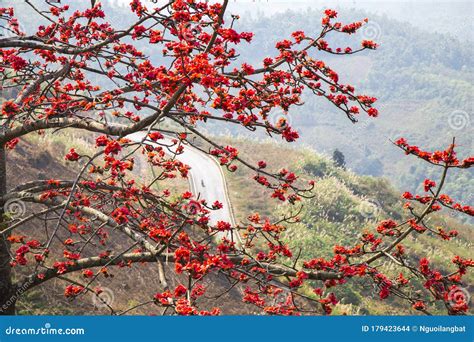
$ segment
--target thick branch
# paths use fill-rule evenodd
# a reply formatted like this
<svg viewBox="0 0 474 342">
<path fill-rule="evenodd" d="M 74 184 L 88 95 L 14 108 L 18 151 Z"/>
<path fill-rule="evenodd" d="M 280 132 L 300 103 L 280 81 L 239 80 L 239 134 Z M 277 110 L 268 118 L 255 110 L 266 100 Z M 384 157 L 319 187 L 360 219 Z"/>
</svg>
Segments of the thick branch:
<svg viewBox="0 0 474 342">
<path fill-rule="evenodd" d="M 74 265 L 68 266 L 64 274 L 67 274 L 89 268 L 100 267 L 112 265 L 122 265 L 131 262 L 156 262 L 173 263 L 175 258 L 173 253 L 160 253 L 143 252 L 141 253 L 128 253 L 117 257 L 111 256 L 108 258 L 93 257 L 85 258 L 76 261 Z M 38 272 L 25 279 L 22 283 L 16 285 L 25 291 L 56 277 L 59 276 L 56 269 L 49 269 L 43 272 Z M 264 263 L 252 263 L 247 266 L 258 265 L 267 269 L 270 274 L 277 276 L 283 276 L 296 277 L 297 271 L 286 266 Z M 319 271 L 317 272 L 307 272 L 309 279 L 314 280 L 319 280 L 340 279 L 342 275 L 332 272 Z M 244 258 L 244 256 L 229 256 L 229 259 L 235 264 L 239 264 Z M 41 278 L 37 277 L 41 273 Z"/>
<path fill-rule="evenodd" d="M 159 119 L 161 112 L 156 112 L 155 114 L 151 115 L 136 123 L 126 126 L 115 124 L 103 124 L 89 118 L 56 118 L 45 120 L 30 122 L 26 122 L 22 125 L 6 131 L 3 135 L 0 136 L 0 145 L 13 139 L 35 131 L 46 129 L 65 128 L 76 128 L 99 133 L 106 134 L 112 136 L 122 137 L 141 130 L 146 127 L 152 124 L 155 120 Z"/>
</svg>

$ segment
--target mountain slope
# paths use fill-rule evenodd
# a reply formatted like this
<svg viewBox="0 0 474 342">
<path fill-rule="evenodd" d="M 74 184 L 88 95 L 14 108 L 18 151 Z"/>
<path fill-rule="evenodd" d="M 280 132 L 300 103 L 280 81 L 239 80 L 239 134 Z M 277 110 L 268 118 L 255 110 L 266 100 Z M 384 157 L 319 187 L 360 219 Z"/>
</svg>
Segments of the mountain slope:
<svg viewBox="0 0 474 342">
<path fill-rule="evenodd" d="M 385 179 L 368 176 L 362 176 L 335 166 L 332 160 L 319 154 L 310 149 L 284 147 L 270 140 L 256 142 L 243 138 L 238 139 L 220 136 L 221 143 L 239 148 L 240 157 L 255 164 L 260 160 L 265 160 L 273 172 L 285 167 L 302 178 L 315 180 L 314 198 L 301 201 L 302 208 L 298 223 L 288 225 L 284 235 L 292 250 L 301 252 L 301 259 L 306 260 L 333 255 L 334 245 L 354 246 L 364 231 L 374 232 L 378 222 L 385 219 L 401 220 L 405 216 L 401 194 Z M 452 269 L 451 260 L 456 254 L 469 259 L 474 235 L 471 224 L 462 224 L 450 215 L 434 215 L 429 224 L 433 227 L 440 227 L 459 230 L 459 237 L 447 242 L 429 233 L 412 236 L 404 243 L 412 264 L 416 266 L 420 258 L 429 257 L 436 266 L 447 271 Z M 282 205 L 276 200 L 270 198 L 271 193 L 258 186 L 252 178 L 254 173 L 242 166 L 234 173 L 227 172 L 226 177 L 229 185 L 231 201 L 238 220 L 243 227 L 249 214 L 254 212 L 277 219 L 298 211 L 299 206 Z M 378 292 L 364 281 L 353 279 L 346 285 L 335 289 L 339 298 L 345 298 L 335 312 L 351 314 L 417 314 L 413 310 L 397 299 L 382 301 L 378 298 Z M 398 268 L 387 261 L 381 265 L 381 271 L 396 277 Z M 407 158 L 409 163 L 416 163 L 415 157 L 405 156 L 400 152 L 400 158 Z M 435 305 L 433 312 L 441 315 L 444 309 Z M 467 275 L 466 283 L 472 283 L 473 275 Z"/>
<path fill-rule="evenodd" d="M 311 94 L 304 96 L 305 105 L 289 110 L 288 121 L 300 132 L 300 144 L 311 146 L 319 152 L 330 155 L 337 148 L 345 154 L 348 167 L 360 174 L 389 177 L 396 187 L 414 191 L 424 175 L 431 176 L 431 171 L 422 163 L 408 163 L 390 142 L 404 136 L 413 144 L 422 146 L 427 149 L 444 149 L 455 137 L 461 154 L 473 153 L 474 141 L 473 113 L 474 105 L 474 70 L 472 56 L 474 49 L 473 44 L 466 44 L 447 35 L 425 31 L 403 22 L 368 12 L 340 10 L 340 21 L 349 22 L 369 17 L 369 23 L 357 34 L 348 37 L 344 35 L 326 36 L 332 47 L 357 46 L 362 39 L 374 39 L 381 46 L 375 51 L 367 51 L 351 56 L 336 56 L 316 52 L 313 57 L 324 61 L 338 72 L 343 82 L 352 84 L 361 91 L 379 98 L 378 106 L 380 117 L 375 119 L 360 116 L 360 122 L 354 125 L 337 109 Z M 256 33 L 250 47 L 243 46 L 239 52 L 243 58 L 258 64 L 265 57 L 277 54 L 274 45 L 276 41 L 289 38 L 292 31 L 302 30 L 309 34 L 318 34 L 320 11 L 316 9 L 309 9 L 304 12 L 289 11 L 256 20 L 243 19 L 236 25 L 240 29 Z M 450 176 L 446 190 L 468 204 L 474 192 L 474 170 Z M 244 130 L 230 130 L 234 134 L 246 134 Z M 223 128 L 216 124 L 215 133 Z"/>
<path fill-rule="evenodd" d="M 81 150 L 93 145 L 85 140 L 80 136 L 73 136 L 66 133 L 60 133 L 53 135 L 48 135 L 48 139 L 37 136 L 33 136 L 26 140 L 21 141 L 14 150 L 7 152 L 7 171 L 8 187 L 12 188 L 26 182 L 41 179 L 74 179 L 78 171 L 73 164 L 65 162 L 63 158 L 68 147 L 77 146 Z M 109 267 L 107 276 L 100 276 L 95 286 L 100 286 L 104 292 L 102 297 L 118 312 L 126 310 L 138 304 L 152 300 L 155 293 L 163 291 L 159 281 L 159 274 L 156 264 L 151 263 L 147 264 L 138 263 L 125 270 L 114 267 Z M 106 314 L 110 313 L 107 307 L 88 293 L 84 294 L 73 300 L 69 300 L 64 297 L 64 288 L 69 282 L 58 278 L 50 281 L 26 293 L 20 297 L 17 307 L 18 314 L 25 315 L 50 315 L 54 314 L 71 315 L 86 315 Z M 253 314 L 253 307 L 249 305 L 242 305 L 240 287 L 235 287 L 226 293 L 230 285 L 226 277 L 220 274 L 213 274 L 203 284 L 208 287 L 202 305 L 210 309 L 215 306 L 221 307 L 224 314 Z M 119 251 L 129 247 L 129 241 L 121 235 L 111 233 L 110 249 Z M 150 303 L 126 314 L 158 315 L 162 314 L 162 309 Z M 23 232 L 31 236 L 31 231 L 35 230 L 34 237 L 44 241 L 42 228 L 29 224 L 25 224 L 20 228 L 15 230 L 15 234 L 19 235 Z M 174 263 L 170 266 L 165 266 L 170 287 L 174 288 L 179 283 L 188 281 L 174 274 Z M 152 175 L 138 159 L 134 171 L 140 176 L 143 181 Z M 170 181 L 165 186 L 175 191 L 181 191 L 187 187 L 186 182 Z M 22 279 L 22 272 L 21 267 L 14 267 L 14 280 Z M 83 281 L 80 274 L 70 274 L 68 278 L 79 282 Z M 53 244 L 52 249 L 61 250 L 63 246 L 59 244 Z M 215 297 L 220 296 L 219 303 Z"/>
</svg>

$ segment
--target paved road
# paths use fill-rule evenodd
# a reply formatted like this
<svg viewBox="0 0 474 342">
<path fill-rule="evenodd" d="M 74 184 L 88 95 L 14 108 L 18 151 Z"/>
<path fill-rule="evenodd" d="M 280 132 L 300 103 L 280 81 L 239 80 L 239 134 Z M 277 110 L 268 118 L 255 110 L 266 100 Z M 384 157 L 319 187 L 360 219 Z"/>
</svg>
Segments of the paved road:
<svg viewBox="0 0 474 342">
<path fill-rule="evenodd" d="M 223 208 L 215 211 L 211 211 L 210 218 L 210 224 L 214 225 L 219 221 L 223 221 L 230 222 L 233 226 L 235 222 L 230 206 L 230 200 L 227 195 L 225 179 L 220 166 L 212 157 L 196 149 L 186 145 L 183 153 L 176 156 L 177 159 L 190 166 L 190 183 L 191 191 L 196 196 L 207 201 L 209 206 L 213 204 L 216 200 L 223 204 Z M 146 134 L 146 132 L 137 132 L 126 137 L 135 142 L 141 142 Z M 161 144 L 173 145 L 170 137 L 160 140 Z M 158 144 L 147 140 L 145 144 L 156 145 Z M 168 152 L 166 148 L 164 152 Z M 221 233 L 220 237 L 224 236 Z"/>
<path fill-rule="evenodd" d="M 210 205 L 217 200 L 223 204 L 223 208 L 216 211 L 211 211 L 210 218 L 211 226 L 222 220 L 230 223 L 235 227 L 235 223 L 230 206 L 230 200 L 227 195 L 225 179 L 220 166 L 212 157 L 198 150 L 186 145 L 183 153 L 175 157 L 191 167 L 190 174 L 190 183 L 191 191 L 196 195 L 200 194 L 200 198 L 205 198 Z M 144 132 L 137 132 L 126 137 L 135 142 L 141 142 L 146 133 Z M 242 242 L 239 234 L 234 234 L 234 239 L 237 248 L 242 248 Z M 278 282 L 272 281 L 271 284 L 279 287 L 285 290 L 285 294 L 289 293 L 288 287 Z M 230 233 L 218 233 L 215 240 L 219 240 L 227 234 L 230 240 Z M 167 137 L 159 142 L 172 145 L 171 138 Z M 151 141 L 144 142 L 151 145 L 157 145 Z"/>
</svg>

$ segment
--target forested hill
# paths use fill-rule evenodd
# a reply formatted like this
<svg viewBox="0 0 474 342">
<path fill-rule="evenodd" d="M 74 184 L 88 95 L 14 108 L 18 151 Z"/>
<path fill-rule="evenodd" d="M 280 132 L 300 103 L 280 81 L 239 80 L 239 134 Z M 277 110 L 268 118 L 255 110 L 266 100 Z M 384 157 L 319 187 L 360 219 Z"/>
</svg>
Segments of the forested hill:
<svg viewBox="0 0 474 342">
<path fill-rule="evenodd" d="M 362 174 L 387 177 L 400 189 L 411 190 L 427 176 L 436 180 L 437 176 L 423 163 L 408 164 L 391 142 L 401 136 L 405 137 L 410 143 L 433 149 L 443 149 L 456 137 L 460 153 L 467 153 L 473 149 L 473 119 L 474 70 L 471 57 L 474 52 L 472 44 L 464 43 L 451 35 L 436 33 L 384 16 L 358 10 L 338 9 L 340 21 L 347 22 L 369 18 L 369 24 L 356 35 L 348 36 L 336 35 L 337 39 L 327 39 L 334 46 L 357 46 L 362 39 L 373 39 L 380 44 L 380 49 L 350 56 L 335 56 L 319 52 L 314 57 L 325 61 L 339 73 L 343 82 L 352 84 L 364 92 L 379 98 L 380 117 L 376 119 L 361 118 L 358 124 L 352 125 L 343 114 L 314 96 L 305 96 L 306 105 L 293 109 L 289 114 L 289 119 L 301 134 L 300 143 L 310 146 L 320 152 L 330 154 L 337 148 L 344 153 L 348 166 L 356 172 Z M 258 64 L 264 57 L 276 55 L 275 42 L 289 37 L 293 31 L 303 30 L 308 34 L 319 33 L 322 9 L 313 8 L 302 11 L 289 11 L 268 16 L 257 15 L 243 16 L 234 26 L 238 31 L 250 31 L 255 33 L 252 44 L 241 44 L 239 52 L 244 60 Z M 449 179 L 446 191 L 467 203 L 471 203 L 474 190 L 474 171 L 467 171 L 457 175 L 453 173 Z M 104 1 L 104 10 L 113 17 L 112 24 L 126 28 L 129 8 L 125 6 L 117 6 L 118 1 Z M 140 41 L 133 42 L 156 62 L 160 62 L 162 51 L 154 51 Z M 223 132 L 223 128 L 208 124 L 205 128 L 216 134 Z M 20 17 L 26 13 L 22 3 L 16 3 Z M 31 30 L 41 23 L 27 22 L 26 30 Z M 244 129 L 229 132 L 235 134 L 246 133 Z M 444 20 L 439 25 L 446 25 Z"/>
<path fill-rule="evenodd" d="M 301 142 L 329 155 L 337 148 L 345 154 L 349 167 L 359 173 L 390 178 L 400 188 L 414 190 L 413 186 L 420 183 L 426 175 L 436 178 L 421 162 L 410 166 L 390 141 L 402 136 L 414 144 L 433 149 L 445 148 L 455 136 L 461 153 L 469 153 L 473 147 L 473 117 L 474 71 L 472 63 L 473 48 L 472 44 L 465 44 L 451 36 L 425 31 L 403 22 L 361 11 L 350 11 L 340 10 L 340 19 L 345 22 L 369 18 L 369 23 L 358 35 L 348 37 L 339 35 L 337 39 L 327 39 L 334 47 L 350 45 L 355 46 L 363 39 L 373 39 L 381 45 L 377 51 L 367 51 L 351 56 L 336 56 L 320 53 L 313 57 L 322 59 L 339 72 L 343 81 L 354 85 L 365 92 L 379 98 L 380 117 L 376 119 L 361 118 L 358 124 L 352 125 L 343 114 L 313 96 L 306 96 L 306 105 L 289 112 L 291 121 L 301 133 Z M 321 10 L 308 10 L 303 12 L 289 11 L 262 18 L 240 21 L 238 27 L 256 33 L 252 45 L 259 47 L 239 50 L 244 58 L 256 62 L 269 55 L 275 55 L 274 42 L 289 37 L 292 31 L 303 30 L 308 33 L 317 33 L 320 28 L 319 19 Z M 450 177 L 447 191 L 467 202 L 473 202 L 469 194 L 474 193 L 473 171 Z"/>
</svg>

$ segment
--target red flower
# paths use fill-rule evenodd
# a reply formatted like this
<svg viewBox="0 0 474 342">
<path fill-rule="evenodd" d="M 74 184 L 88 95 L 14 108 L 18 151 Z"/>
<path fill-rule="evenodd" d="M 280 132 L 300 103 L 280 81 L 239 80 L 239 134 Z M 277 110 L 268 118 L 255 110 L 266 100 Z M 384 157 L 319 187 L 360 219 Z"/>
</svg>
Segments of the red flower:
<svg viewBox="0 0 474 342">
<path fill-rule="evenodd" d="M 375 49 L 379 46 L 376 43 L 371 40 L 364 40 L 362 41 L 362 45 L 364 48 L 371 49 Z"/>
<path fill-rule="evenodd" d="M 282 41 L 281 41 L 276 44 L 276 48 L 282 50 L 288 49 L 294 44 L 290 41 L 288 40 L 284 40 Z"/>
<path fill-rule="evenodd" d="M 84 287 L 80 286 L 70 285 L 65 288 L 65 292 L 64 293 L 66 298 L 75 297 L 81 293 L 84 289 Z"/>
<path fill-rule="evenodd" d="M 429 272 L 429 260 L 426 258 L 422 258 L 419 263 L 420 267 L 419 265 L 420 271 L 424 274 L 430 273 Z"/>
<path fill-rule="evenodd" d="M 174 296 L 176 297 L 180 297 L 186 294 L 187 293 L 187 289 L 184 285 L 180 284 L 175 288 L 174 292 Z"/>
<path fill-rule="evenodd" d="M 297 43 L 301 43 L 306 37 L 305 38 L 305 33 L 302 31 L 296 31 L 292 33 L 293 38 L 294 38 Z"/>
<path fill-rule="evenodd" d="M 419 310 L 425 310 L 426 308 L 426 307 L 423 301 L 418 301 L 414 303 L 412 307 L 414 308 L 412 309 Z"/>
<path fill-rule="evenodd" d="M 282 131 L 282 137 L 288 142 L 292 142 L 299 138 L 299 136 L 298 132 L 294 131 L 289 127 L 288 127 Z"/>
<path fill-rule="evenodd" d="M 9 101 L 5 101 L 2 106 L 2 115 L 6 116 L 7 117 L 12 117 L 16 115 L 19 109 L 19 107 L 14 101 L 10 100 Z"/>
<path fill-rule="evenodd" d="M 118 154 L 122 149 L 120 143 L 115 140 L 113 140 L 108 142 L 104 151 L 107 155 L 110 154 Z"/>
<path fill-rule="evenodd" d="M 397 278 L 397 282 L 401 285 L 406 285 L 409 281 L 404 277 L 402 273 L 401 272 Z"/>
<path fill-rule="evenodd" d="M 254 292 L 249 288 L 247 288 L 244 290 L 245 296 L 244 294 L 243 301 L 246 303 L 250 303 L 260 307 L 263 307 L 265 304 L 265 300 L 260 297 L 258 293 Z"/>
<path fill-rule="evenodd" d="M 84 277 L 88 278 L 92 278 L 94 276 L 94 272 L 92 270 L 88 269 L 87 269 L 82 272 L 82 273 Z"/>
<path fill-rule="evenodd" d="M 144 33 L 146 32 L 146 28 L 142 25 L 139 25 L 134 27 L 134 32 L 133 36 L 134 38 L 140 36 Z"/>
<path fill-rule="evenodd" d="M 72 260 L 76 260 L 80 259 L 80 254 L 76 253 L 73 253 L 66 250 L 64 250 L 63 254 L 65 258 Z"/>
<path fill-rule="evenodd" d="M 218 221 L 216 226 L 219 231 L 224 231 L 231 230 L 231 227 L 230 223 L 222 221 Z"/>
<path fill-rule="evenodd" d="M 383 286 L 380 291 L 379 294 L 380 299 L 384 299 L 388 297 L 390 293 L 390 287 L 388 286 Z"/>
<path fill-rule="evenodd" d="M 96 140 L 96 146 L 106 146 L 109 141 L 109 140 L 106 135 L 105 137 L 103 134 L 103 136 L 99 136 Z"/>
<path fill-rule="evenodd" d="M 5 144 L 5 147 L 10 150 L 14 149 L 17 144 L 18 144 L 20 140 L 17 138 L 15 138 L 9 141 Z"/>
<path fill-rule="evenodd" d="M 163 36 L 161 31 L 155 30 L 150 30 L 150 43 L 153 44 L 157 43 L 163 40 Z"/>
<path fill-rule="evenodd" d="M 433 181 L 429 179 L 425 179 L 424 182 L 424 188 L 425 192 L 428 192 L 432 187 L 436 186 L 436 183 Z"/>
<path fill-rule="evenodd" d="M 397 228 L 397 224 L 395 221 L 391 220 L 385 220 L 381 222 L 380 223 L 377 228 L 377 232 L 378 232 L 383 235 L 390 236 L 396 236 L 400 233 L 399 232 L 396 228 Z"/>
<path fill-rule="evenodd" d="M 156 141 L 160 139 L 163 139 L 164 137 L 160 132 L 154 131 L 156 132 L 151 132 L 148 136 L 151 140 Z"/>
<path fill-rule="evenodd" d="M 244 63 L 243 65 L 242 63 L 242 68 L 243 72 L 247 75 L 251 75 L 255 72 L 254 68 L 250 65 L 246 63 Z"/>
<path fill-rule="evenodd" d="M 39 241 L 35 240 L 31 240 L 26 243 L 28 246 L 29 247 L 33 249 L 37 249 L 37 248 L 41 247 L 41 243 Z"/>
<path fill-rule="evenodd" d="M 215 201 L 212 206 L 212 209 L 221 209 L 223 208 L 223 204 L 218 201 Z"/>
<path fill-rule="evenodd" d="M 162 293 L 156 293 L 154 297 L 155 301 L 159 302 L 161 305 L 165 305 L 166 306 L 171 305 L 172 301 L 171 300 L 172 295 L 171 294 L 169 291 L 166 291 Z"/>
<path fill-rule="evenodd" d="M 378 115 L 378 110 L 374 108 L 369 108 L 367 112 L 369 116 L 373 117 L 377 117 Z"/>
<path fill-rule="evenodd" d="M 43 255 L 39 254 L 34 254 L 34 257 L 37 262 L 41 262 L 44 261 L 45 257 Z"/>
<path fill-rule="evenodd" d="M 324 12 L 327 17 L 332 18 L 336 18 L 338 13 L 334 10 L 330 9 L 326 9 Z"/>
<path fill-rule="evenodd" d="M 189 199 L 191 198 L 193 194 L 190 192 L 188 191 L 182 194 L 183 199 Z"/>
<path fill-rule="evenodd" d="M 182 298 L 177 301 L 176 308 L 176 312 L 180 315 L 184 315 L 186 316 L 193 315 L 197 314 L 197 310 L 193 307 L 192 307 L 187 299 Z"/>
<path fill-rule="evenodd" d="M 74 148 L 71 148 L 68 154 L 66 154 L 65 159 L 69 161 L 77 161 L 80 157 L 78 153 L 76 152 Z"/>
<path fill-rule="evenodd" d="M 130 211 L 127 207 L 123 206 L 123 207 L 116 208 L 111 214 L 117 223 L 121 224 L 125 223 L 129 221 L 128 216 L 130 216 Z"/>
<path fill-rule="evenodd" d="M 28 64 L 26 60 L 18 56 L 11 56 L 9 61 L 12 67 L 15 71 L 18 71 L 26 67 Z"/>
</svg>

